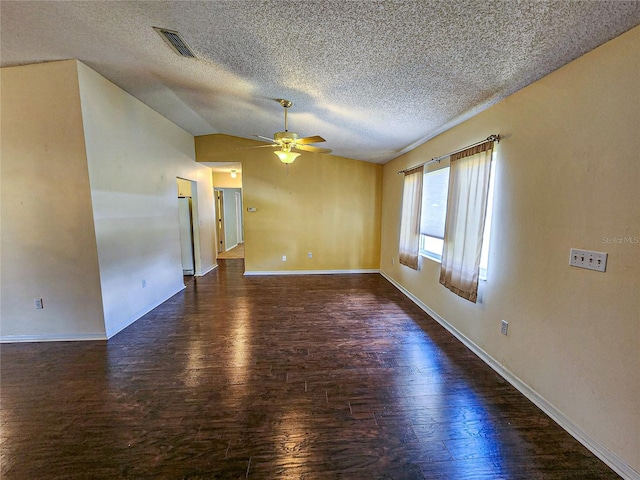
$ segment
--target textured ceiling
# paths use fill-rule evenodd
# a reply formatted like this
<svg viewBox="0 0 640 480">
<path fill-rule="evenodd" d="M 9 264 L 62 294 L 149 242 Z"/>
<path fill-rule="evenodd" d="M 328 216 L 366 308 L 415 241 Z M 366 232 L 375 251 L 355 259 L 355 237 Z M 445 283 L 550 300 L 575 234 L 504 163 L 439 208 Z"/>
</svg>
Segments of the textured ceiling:
<svg viewBox="0 0 640 480">
<path fill-rule="evenodd" d="M 302 136 L 321 135 L 328 141 L 320 146 L 330 148 L 338 155 L 382 163 L 425 141 L 612 38 L 640 24 L 640 1 L 548 1 L 538 0 L 506 1 L 475 0 L 413 1 L 87 1 L 4 1 L 0 1 L 2 67 L 71 58 L 80 60 L 194 135 L 222 133 L 249 138 L 256 134 L 270 137 L 283 128 L 282 107 L 272 99 L 286 98 L 295 102 L 289 113 L 289 129 Z M 156 26 L 179 31 L 200 58 L 196 59 L 178 57 L 151 27 Z"/>
</svg>

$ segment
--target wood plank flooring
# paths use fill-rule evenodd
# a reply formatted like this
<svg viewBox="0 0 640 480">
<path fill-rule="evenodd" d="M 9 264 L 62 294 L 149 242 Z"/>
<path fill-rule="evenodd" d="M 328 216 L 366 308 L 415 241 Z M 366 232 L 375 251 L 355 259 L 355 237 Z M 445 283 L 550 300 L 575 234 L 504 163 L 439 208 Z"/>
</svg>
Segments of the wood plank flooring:
<svg viewBox="0 0 640 480">
<path fill-rule="evenodd" d="M 78 342 L 2 345 L 1 350 L 1 479 L 12 479 L 445 479 L 607 479 L 620 478 L 378 274 L 244 277 L 242 260 L 221 260 L 219 269 L 190 282 L 186 289 L 107 342 Z"/>
</svg>

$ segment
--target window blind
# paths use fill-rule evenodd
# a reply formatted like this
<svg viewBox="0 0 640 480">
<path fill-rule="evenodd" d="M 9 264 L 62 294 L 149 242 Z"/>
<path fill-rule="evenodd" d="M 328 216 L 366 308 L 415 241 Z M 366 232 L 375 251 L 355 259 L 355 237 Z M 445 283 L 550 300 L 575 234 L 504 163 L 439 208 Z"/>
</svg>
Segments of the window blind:
<svg viewBox="0 0 640 480">
<path fill-rule="evenodd" d="M 423 183 L 423 191 L 421 215 L 421 234 L 436 238 L 443 239 L 447 207 L 447 199 L 450 169 L 448 167 L 429 172 L 424 174 Z"/>
</svg>

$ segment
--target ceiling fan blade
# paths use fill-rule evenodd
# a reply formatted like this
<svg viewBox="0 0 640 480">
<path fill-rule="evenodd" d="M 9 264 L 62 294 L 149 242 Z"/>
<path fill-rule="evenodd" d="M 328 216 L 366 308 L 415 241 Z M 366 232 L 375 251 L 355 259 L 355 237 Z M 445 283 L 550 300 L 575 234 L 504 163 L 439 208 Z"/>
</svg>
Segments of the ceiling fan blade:
<svg viewBox="0 0 640 480">
<path fill-rule="evenodd" d="M 296 145 L 294 148 L 305 151 L 317 153 L 329 153 L 333 150 L 330 149 L 322 148 L 309 145 Z"/>
<path fill-rule="evenodd" d="M 255 146 L 245 147 L 240 147 L 235 150 L 247 149 L 266 148 L 280 147 L 278 146 L 280 145 L 276 144 L 271 143 L 273 144 Z"/>
<path fill-rule="evenodd" d="M 317 135 L 313 136 L 301 138 L 296 140 L 297 145 L 298 144 L 305 145 L 307 144 L 324 142 L 326 141 L 325 139 Z"/>
<path fill-rule="evenodd" d="M 252 135 L 255 137 L 265 140 L 270 141 L 268 142 L 273 143 L 274 141 L 274 139 L 272 138 L 266 137 L 259 135 Z"/>
</svg>

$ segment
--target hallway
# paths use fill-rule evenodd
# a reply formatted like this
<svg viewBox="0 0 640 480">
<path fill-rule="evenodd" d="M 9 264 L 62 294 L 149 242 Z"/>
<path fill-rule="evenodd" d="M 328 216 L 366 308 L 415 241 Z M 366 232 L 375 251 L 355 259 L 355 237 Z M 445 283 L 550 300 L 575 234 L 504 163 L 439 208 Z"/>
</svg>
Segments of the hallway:
<svg viewBox="0 0 640 480">
<path fill-rule="evenodd" d="M 244 242 L 227 251 L 223 252 L 219 252 L 217 256 L 218 259 L 243 259 L 245 253 L 244 246 Z"/>
<path fill-rule="evenodd" d="M 243 260 L 221 260 L 219 268 L 190 282 L 185 289 L 107 342 L 79 342 L 2 345 L 2 378 L 2 479 L 113 479 L 117 478 L 206 479 L 487 479 L 613 479 L 619 477 L 378 274 L 243 277 Z"/>
</svg>

